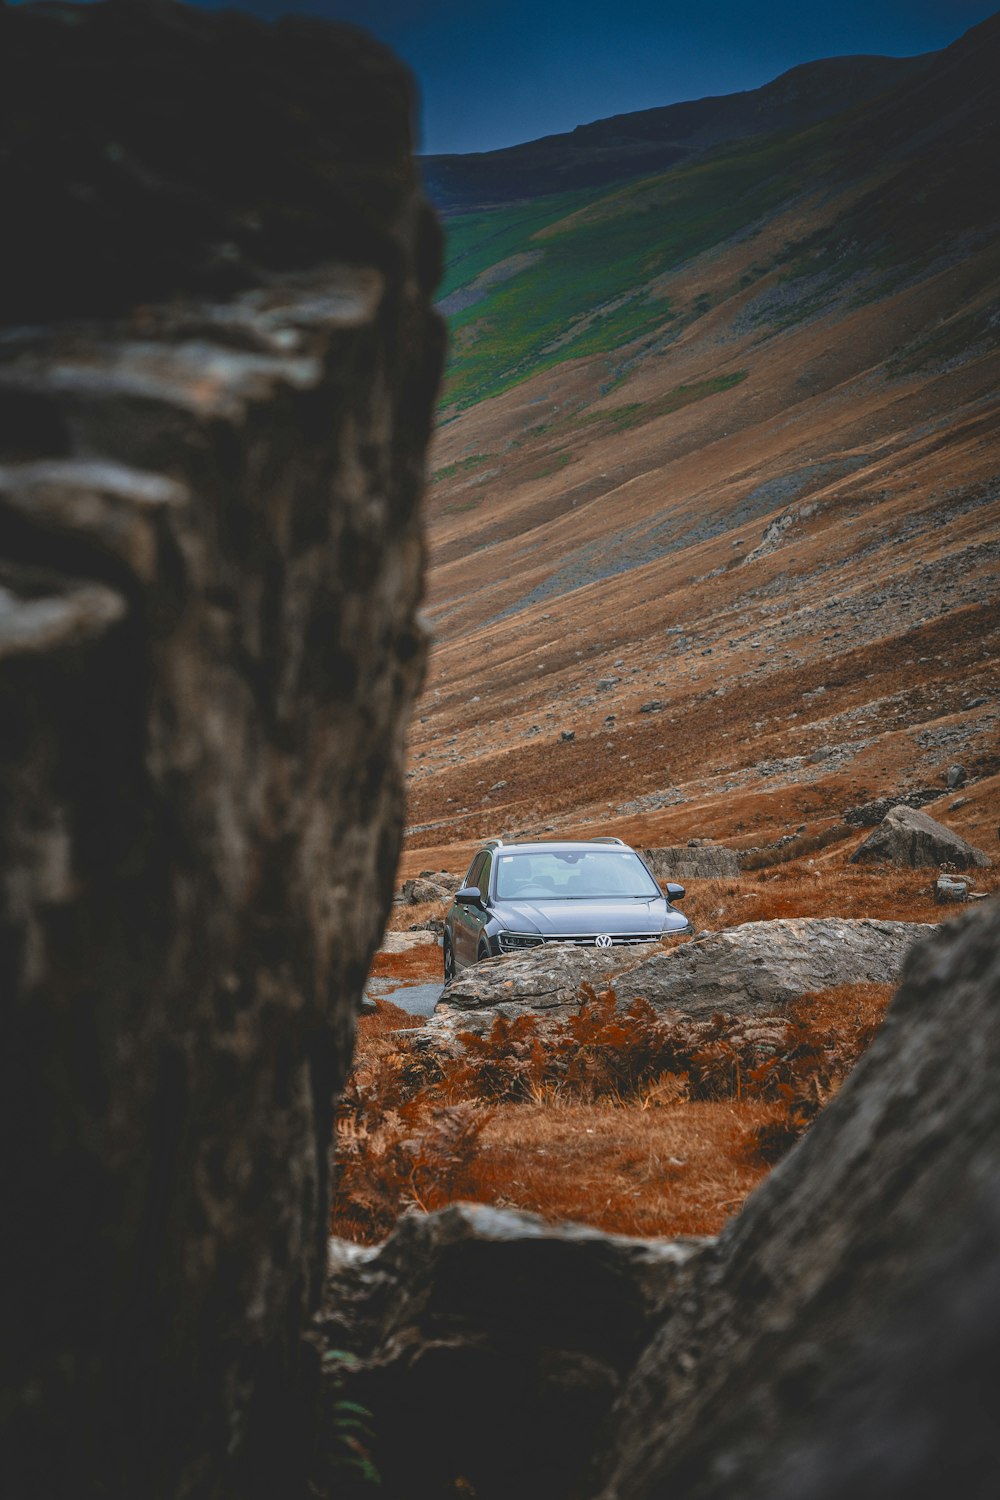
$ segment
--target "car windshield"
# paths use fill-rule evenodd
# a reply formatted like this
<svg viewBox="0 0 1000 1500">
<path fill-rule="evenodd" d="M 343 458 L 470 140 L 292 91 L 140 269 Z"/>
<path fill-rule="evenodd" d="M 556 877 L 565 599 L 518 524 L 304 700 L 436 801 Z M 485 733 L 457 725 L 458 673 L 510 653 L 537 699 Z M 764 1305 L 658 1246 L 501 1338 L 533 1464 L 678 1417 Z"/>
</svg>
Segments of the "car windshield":
<svg viewBox="0 0 1000 1500">
<path fill-rule="evenodd" d="M 657 885 L 636 854 L 632 850 L 603 848 L 595 850 L 551 850 L 502 853 L 499 857 L 496 890 L 497 899 L 595 899 L 612 897 L 649 900 L 661 894 Z"/>
</svg>

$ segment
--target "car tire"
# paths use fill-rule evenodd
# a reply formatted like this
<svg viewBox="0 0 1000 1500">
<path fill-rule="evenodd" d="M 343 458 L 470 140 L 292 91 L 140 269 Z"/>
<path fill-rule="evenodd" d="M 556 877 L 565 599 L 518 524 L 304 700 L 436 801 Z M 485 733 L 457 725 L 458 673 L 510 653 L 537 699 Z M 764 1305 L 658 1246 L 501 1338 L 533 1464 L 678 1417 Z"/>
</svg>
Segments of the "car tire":
<svg viewBox="0 0 1000 1500">
<path fill-rule="evenodd" d="M 480 942 L 477 953 L 477 962 L 481 962 L 488 959 L 492 956 L 489 948 L 485 943 Z"/>
<path fill-rule="evenodd" d="M 443 961 L 444 981 L 445 985 L 455 978 L 456 972 L 454 956 L 451 940 L 446 931 L 443 940 Z"/>
</svg>

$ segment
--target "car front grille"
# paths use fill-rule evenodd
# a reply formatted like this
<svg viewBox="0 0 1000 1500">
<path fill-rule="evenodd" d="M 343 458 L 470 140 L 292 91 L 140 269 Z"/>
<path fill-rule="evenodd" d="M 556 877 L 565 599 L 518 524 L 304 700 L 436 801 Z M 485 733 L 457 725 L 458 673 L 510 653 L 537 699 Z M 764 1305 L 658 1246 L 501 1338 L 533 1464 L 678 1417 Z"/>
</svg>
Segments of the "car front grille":
<svg viewBox="0 0 1000 1500">
<path fill-rule="evenodd" d="M 548 935 L 542 936 L 512 933 L 503 933 L 500 938 L 500 946 L 503 951 L 516 951 L 545 944 L 558 943 L 568 943 L 578 946 L 591 947 L 596 945 L 597 934 Z M 609 934 L 613 946 L 646 944 L 659 942 L 662 936 L 661 932 L 649 933 Z"/>
<path fill-rule="evenodd" d="M 657 942 L 661 939 L 662 932 L 638 934 L 610 934 L 613 946 L 626 945 L 636 945 Z M 563 936 L 553 935 L 546 936 L 543 941 L 549 943 L 571 943 L 578 946 L 596 946 L 596 935 L 567 935 Z"/>
</svg>

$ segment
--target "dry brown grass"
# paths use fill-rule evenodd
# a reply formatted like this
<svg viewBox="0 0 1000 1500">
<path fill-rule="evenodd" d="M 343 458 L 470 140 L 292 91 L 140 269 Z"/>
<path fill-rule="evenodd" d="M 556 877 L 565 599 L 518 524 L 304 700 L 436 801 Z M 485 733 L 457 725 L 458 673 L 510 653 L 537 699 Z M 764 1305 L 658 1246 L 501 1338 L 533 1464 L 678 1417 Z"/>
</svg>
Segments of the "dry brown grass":
<svg viewBox="0 0 1000 1500">
<path fill-rule="evenodd" d="M 569 1219 L 588 1223 L 609 1232 L 643 1235 L 715 1234 L 769 1170 L 755 1154 L 756 1131 L 778 1120 L 782 1106 L 768 1101 L 676 1103 L 657 1108 L 637 1103 L 588 1105 L 557 1100 L 544 1104 L 497 1107 L 484 1130 L 471 1175 L 471 1196 L 477 1201 L 533 1211 L 550 1220 Z"/>
<path fill-rule="evenodd" d="M 715 1018 L 707 1022 L 669 1020 L 639 1001 L 621 1016 L 611 994 L 592 996 L 579 1016 L 544 1033 L 529 1014 L 514 1022 L 497 1021 L 489 1038 L 465 1037 L 467 1053 L 451 1061 L 411 1050 L 401 1034 L 420 1022 L 387 1002 L 359 1022 L 356 1064 L 339 1114 L 333 1233 L 369 1243 L 384 1237 L 401 1211 L 433 1209 L 457 1198 L 535 1211 L 550 1219 L 569 1218 L 623 1234 L 714 1234 L 815 1116 L 877 1030 L 889 999 L 890 987 L 862 984 L 804 996 L 788 1022 Z"/>
<path fill-rule="evenodd" d="M 377 1043 L 388 1041 L 397 1031 L 420 1027 L 424 1022 L 422 1017 L 412 1015 L 383 997 L 377 1001 L 375 1012 L 360 1016 L 357 1025 L 357 1040 L 355 1058 L 355 1068 L 363 1064 L 365 1058 L 372 1055 Z"/>
<path fill-rule="evenodd" d="M 935 903 L 932 892 L 936 874 L 933 870 L 898 870 L 876 872 L 858 867 L 797 864 L 762 872 L 747 873 L 731 880 L 692 880 L 685 882 L 688 893 L 682 905 L 696 929 L 721 929 L 748 922 L 793 917 L 839 917 L 938 923 L 948 912 Z M 998 880 L 990 871 L 975 872 L 981 889 L 993 889 Z"/>
<path fill-rule="evenodd" d="M 399 902 L 392 906 L 386 926 L 388 931 L 408 931 L 433 919 L 444 920 L 449 904 L 442 902 L 409 903 Z"/>
<path fill-rule="evenodd" d="M 428 983 L 441 980 L 443 959 L 441 950 L 432 939 L 429 943 L 423 943 L 400 954 L 377 953 L 373 960 L 370 972 L 373 977 L 397 979 L 401 985 Z"/>
<path fill-rule="evenodd" d="M 858 983 L 834 987 L 818 993 L 803 995 L 792 1009 L 792 1017 L 796 1022 L 817 1032 L 837 1027 L 848 1034 L 865 1035 L 873 1034 L 883 1022 L 894 988 L 890 984 Z"/>
</svg>

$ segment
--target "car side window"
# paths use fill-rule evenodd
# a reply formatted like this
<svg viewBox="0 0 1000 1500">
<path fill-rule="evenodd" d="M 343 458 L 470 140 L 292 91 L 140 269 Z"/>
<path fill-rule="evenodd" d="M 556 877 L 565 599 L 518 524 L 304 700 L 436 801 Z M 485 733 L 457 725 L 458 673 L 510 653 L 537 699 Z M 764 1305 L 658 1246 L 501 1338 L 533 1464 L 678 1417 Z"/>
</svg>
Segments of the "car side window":
<svg viewBox="0 0 1000 1500">
<path fill-rule="evenodd" d="M 487 857 L 485 853 L 481 851 L 473 860 L 465 881 L 466 886 L 477 886 L 482 891 L 481 878 L 482 868 Z"/>
<path fill-rule="evenodd" d="M 486 852 L 483 856 L 483 861 L 479 878 L 476 883 L 479 887 L 484 900 L 488 899 L 492 860 L 492 855 Z"/>
</svg>

